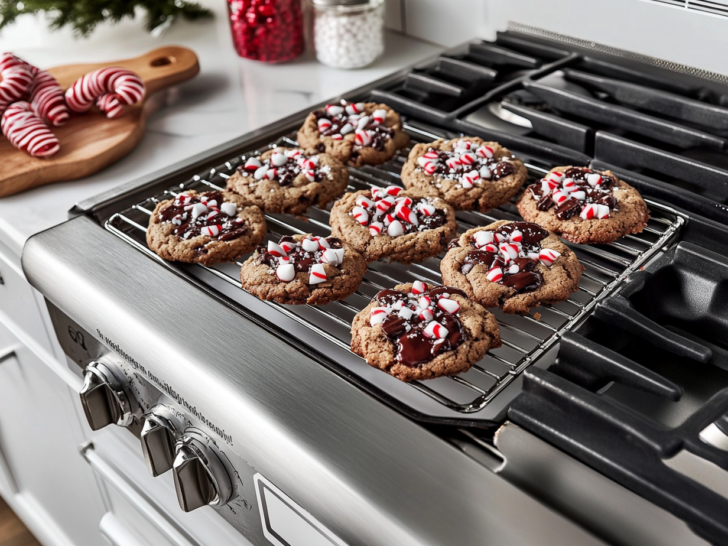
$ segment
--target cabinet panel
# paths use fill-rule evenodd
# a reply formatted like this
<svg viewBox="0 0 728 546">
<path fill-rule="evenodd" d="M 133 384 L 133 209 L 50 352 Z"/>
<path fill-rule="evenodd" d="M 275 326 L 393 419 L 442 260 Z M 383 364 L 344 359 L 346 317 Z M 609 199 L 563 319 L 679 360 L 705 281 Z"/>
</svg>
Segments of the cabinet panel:
<svg viewBox="0 0 728 546">
<path fill-rule="evenodd" d="M 103 541 L 98 532 L 98 524 L 105 511 L 98 486 L 91 471 L 85 464 L 78 451 L 78 446 L 84 439 L 73 405 L 75 401 L 66 385 L 51 372 L 31 351 L 22 345 L 0 323 L 0 343 L 10 342 L 14 353 L 0 362 L 0 446 L 20 495 L 42 506 L 44 512 L 56 526 L 62 529 L 72 543 L 87 546 L 103 545 Z M 0 353 L 7 347 L 0 345 Z"/>
</svg>

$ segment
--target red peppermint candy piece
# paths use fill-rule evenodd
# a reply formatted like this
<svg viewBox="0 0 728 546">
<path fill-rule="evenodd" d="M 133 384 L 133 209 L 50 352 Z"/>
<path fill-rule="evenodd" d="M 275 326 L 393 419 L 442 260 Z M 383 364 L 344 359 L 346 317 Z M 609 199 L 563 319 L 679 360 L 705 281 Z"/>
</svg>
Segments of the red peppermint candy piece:
<svg viewBox="0 0 728 546">
<path fill-rule="evenodd" d="M 493 242 L 494 238 L 494 232 L 487 230 L 483 230 L 475 233 L 473 236 L 476 248 L 479 248 Z"/>
<path fill-rule="evenodd" d="M 357 130 L 355 136 L 355 141 L 357 145 L 364 146 L 368 146 L 372 143 L 372 138 L 371 134 L 367 131 L 361 130 Z"/>
<path fill-rule="evenodd" d="M 608 218 L 610 215 L 610 210 L 608 206 L 606 205 L 599 204 L 598 206 L 597 204 L 597 217 L 600 219 Z"/>
<path fill-rule="evenodd" d="M 580 216 L 583 220 L 587 220 L 591 219 L 595 217 L 597 213 L 597 205 L 593 204 L 586 204 L 582 209 Z"/>
<path fill-rule="evenodd" d="M 295 269 L 293 264 L 287 263 L 281 263 L 276 270 L 276 275 L 278 279 L 282 282 L 291 282 L 295 277 Z"/>
<path fill-rule="evenodd" d="M 435 172 L 437 168 L 437 166 L 435 162 L 428 162 L 430 163 L 426 163 L 423 167 L 424 172 L 429 175 L 433 175 Z"/>
<path fill-rule="evenodd" d="M 329 119 L 325 118 L 320 118 L 318 121 L 318 128 L 319 132 L 324 132 L 329 129 L 332 125 L 331 121 Z"/>
<path fill-rule="evenodd" d="M 260 161 L 259 159 L 255 157 L 251 157 L 245 162 L 244 169 L 247 171 L 255 171 L 262 166 Z"/>
<path fill-rule="evenodd" d="M 366 225 L 369 219 L 369 215 L 367 211 L 363 208 L 359 206 L 355 206 L 352 210 L 352 215 L 354 219 L 362 225 Z"/>
<path fill-rule="evenodd" d="M 389 311 L 387 307 L 376 307 L 370 310 L 370 325 L 373 326 L 377 324 L 381 324 L 389 314 Z"/>
<path fill-rule="evenodd" d="M 313 240 L 309 238 L 304 238 L 301 242 L 302 249 L 307 252 L 311 253 L 315 252 L 319 250 L 319 246 L 318 242 Z"/>
<path fill-rule="evenodd" d="M 371 236 L 375 236 L 380 235 L 384 226 L 381 222 L 373 222 L 369 227 L 369 231 Z"/>
<path fill-rule="evenodd" d="M 268 252 L 275 257 L 287 256 L 287 252 L 280 246 L 272 241 L 268 241 Z"/>
<path fill-rule="evenodd" d="M 413 211 L 408 207 L 404 206 L 399 209 L 397 216 L 401 219 L 413 225 L 418 225 L 418 221 L 417 217 Z"/>
<path fill-rule="evenodd" d="M 401 188 L 397 186 L 389 186 L 384 190 L 387 195 L 395 197 L 402 191 L 402 188 Z"/>
<path fill-rule="evenodd" d="M 334 134 L 330 137 L 334 140 L 342 140 L 343 138 L 344 137 L 340 134 Z"/>
<path fill-rule="evenodd" d="M 378 109 L 373 112 L 372 116 L 372 120 L 377 123 L 379 124 L 383 123 L 386 118 L 386 110 L 382 109 Z"/>
<path fill-rule="evenodd" d="M 522 242 L 523 234 L 518 230 L 514 230 L 510 235 L 510 241 L 514 243 L 520 243 Z"/>
<path fill-rule="evenodd" d="M 438 307 L 444 311 L 450 314 L 456 314 L 460 309 L 460 305 L 457 301 L 447 298 L 440 298 L 437 303 Z"/>
<path fill-rule="evenodd" d="M 423 282 L 418 280 L 413 282 L 412 285 L 411 289 L 411 293 L 418 295 L 425 293 L 428 289 L 428 285 L 427 284 Z"/>
<path fill-rule="evenodd" d="M 404 233 L 404 229 L 400 221 L 395 220 L 390 223 L 388 227 L 387 232 L 389 236 L 394 237 L 400 236 Z"/>
<path fill-rule="evenodd" d="M 407 197 L 399 197 L 401 198 L 397 198 L 395 202 L 397 206 L 405 206 L 410 207 L 413 202 L 411 198 Z"/>
<path fill-rule="evenodd" d="M 439 159 L 439 155 L 437 152 L 433 151 L 429 151 L 425 153 L 421 156 L 427 159 L 432 159 L 436 160 Z"/>
<path fill-rule="evenodd" d="M 558 206 L 570 197 L 558 190 L 556 190 L 552 195 L 552 199 Z"/>
<path fill-rule="evenodd" d="M 425 203 L 420 203 L 417 207 L 417 208 L 422 215 L 427 216 L 431 216 L 435 214 L 436 210 L 436 209 L 433 205 Z"/>
<path fill-rule="evenodd" d="M 449 332 L 443 325 L 435 321 L 430 321 L 423 331 L 423 335 L 431 339 L 442 339 L 446 338 Z"/>
<path fill-rule="evenodd" d="M 327 279 L 325 271 L 323 264 L 313 264 L 311 267 L 309 279 L 309 284 L 318 284 L 326 281 Z"/>
<path fill-rule="evenodd" d="M 429 322 L 433 320 L 434 316 L 434 313 L 429 309 L 423 309 L 418 315 L 421 321 L 425 322 Z"/>
<path fill-rule="evenodd" d="M 586 176 L 586 178 L 587 182 L 592 186 L 598 186 L 602 184 L 603 180 L 602 176 L 597 173 L 591 173 Z"/>
<path fill-rule="evenodd" d="M 326 238 L 320 237 L 314 237 L 313 240 L 315 240 L 318 244 L 320 249 L 326 249 L 330 248 L 330 244 Z"/>
<path fill-rule="evenodd" d="M 432 301 L 431 297 L 427 296 L 423 296 L 419 298 L 418 303 L 419 307 L 421 308 L 425 308 L 429 307 L 432 303 Z"/>
<path fill-rule="evenodd" d="M 497 283 L 501 281 L 503 277 L 503 270 L 499 267 L 495 267 L 490 269 L 486 277 L 488 281 L 492 282 Z"/>
<path fill-rule="evenodd" d="M 559 184 L 564 176 L 562 172 L 555 171 L 548 174 L 545 179 L 551 181 L 556 182 L 554 183 Z"/>
<path fill-rule="evenodd" d="M 451 169 L 455 169 L 460 165 L 463 163 L 457 158 L 455 157 L 451 157 L 446 160 L 446 165 Z"/>
<path fill-rule="evenodd" d="M 374 206 L 374 202 L 369 199 L 363 195 L 358 195 L 356 199 L 356 204 L 362 207 L 366 208 L 370 208 Z"/>
<path fill-rule="evenodd" d="M 381 212 L 385 212 L 389 210 L 395 203 L 394 197 L 388 196 L 381 199 L 376 202 L 376 208 Z"/>
<path fill-rule="evenodd" d="M 284 251 L 284 255 L 291 251 L 296 247 L 296 242 L 294 241 L 285 241 L 280 243 L 280 248 Z M 270 247 L 270 242 L 269 245 Z"/>
<path fill-rule="evenodd" d="M 462 154 L 461 154 L 459 158 L 460 162 L 464 165 L 470 165 L 474 164 L 476 160 L 476 156 L 472 153 L 471 152 L 467 152 Z"/>
<path fill-rule="evenodd" d="M 494 151 L 491 147 L 486 145 L 481 145 L 476 151 L 476 153 L 479 157 L 489 159 L 487 158 L 492 158 L 494 155 Z"/>
<path fill-rule="evenodd" d="M 201 234 L 213 237 L 217 236 L 220 232 L 221 230 L 221 226 L 217 225 L 213 225 L 209 226 L 203 226 L 201 229 Z"/>
</svg>

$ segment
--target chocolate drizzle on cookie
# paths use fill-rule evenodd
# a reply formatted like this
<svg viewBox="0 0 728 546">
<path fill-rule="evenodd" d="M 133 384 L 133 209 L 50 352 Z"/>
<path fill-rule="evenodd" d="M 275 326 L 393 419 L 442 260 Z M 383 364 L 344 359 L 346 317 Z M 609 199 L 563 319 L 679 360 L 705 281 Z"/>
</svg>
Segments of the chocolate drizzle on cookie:
<svg viewBox="0 0 728 546">
<path fill-rule="evenodd" d="M 269 266 L 280 282 L 290 282 L 294 280 L 297 273 L 309 273 L 308 283 L 314 285 L 327 281 L 324 263 L 338 268 L 343 263 L 345 251 L 341 241 L 334 237 L 314 237 L 309 235 L 298 241 L 293 236 L 283 236 L 277 244 L 269 240 L 267 247 L 262 245 L 257 248 L 256 263 Z"/>
<path fill-rule="evenodd" d="M 238 172 L 243 176 L 251 180 L 251 185 L 263 180 L 276 180 L 281 187 L 291 186 L 296 177 L 303 174 L 309 182 L 321 182 L 327 176 L 331 179 L 331 168 L 327 165 L 319 167 L 319 156 L 303 154 L 301 150 L 295 149 L 276 148 L 269 157 L 263 160 L 258 157 L 248 158 L 245 163 L 238 168 Z"/>
<path fill-rule="evenodd" d="M 445 211 L 434 206 L 430 198 L 420 198 L 415 200 L 407 196 L 399 196 L 402 189 L 394 185 L 384 189 L 376 188 L 372 190 L 370 199 L 364 195 L 357 195 L 356 205 L 349 214 L 361 225 L 369 228 L 370 233 L 373 237 L 385 234 L 394 237 L 412 233 L 417 233 L 437 228 L 445 225 L 447 218 Z"/>
<path fill-rule="evenodd" d="M 225 201 L 222 192 L 211 191 L 193 195 L 186 192 L 178 195 L 170 205 L 160 210 L 158 219 L 162 222 L 171 222 L 177 226 L 172 233 L 186 240 L 201 235 L 206 235 L 216 240 L 223 241 L 229 241 L 244 235 L 247 231 L 245 220 L 237 216 L 237 207 L 234 203 Z"/>
<path fill-rule="evenodd" d="M 461 267 L 461 272 L 466 275 L 478 264 L 484 264 L 488 270 L 487 279 L 491 282 L 498 283 L 513 289 L 518 293 L 534 291 L 543 284 L 543 276 L 535 268 L 540 263 L 549 267 L 561 254 L 553 250 L 541 248 L 540 242 L 549 236 L 549 232 L 537 224 L 529 222 L 512 222 L 500 226 L 493 230 L 476 231 L 467 243 L 475 248 L 466 254 Z"/>
<path fill-rule="evenodd" d="M 340 105 L 328 105 L 324 108 L 313 112 L 321 135 L 330 137 L 335 140 L 342 140 L 345 135 L 353 133 L 355 137 L 354 153 L 352 159 L 359 155 L 356 150 L 365 147 L 371 147 L 378 151 L 384 151 L 386 142 L 394 137 L 395 131 L 384 124 L 388 112 L 383 109 L 378 109 L 368 115 L 364 112 L 366 106 L 362 103 L 352 103 L 342 100 Z"/>
<path fill-rule="evenodd" d="M 413 367 L 427 363 L 445 352 L 454 350 L 467 340 L 467 335 L 459 318 L 460 304 L 450 296 L 455 295 L 467 297 L 465 293 L 457 288 L 440 286 L 431 288 L 421 281 L 415 281 L 409 293 L 388 289 L 380 292 L 374 297 L 378 305 L 371 310 L 370 325 L 380 324 L 385 334 L 396 346 L 396 360 L 406 366 Z"/>
<path fill-rule="evenodd" d="M 423 155 L 417 158 L 417 169 L 436 179 L 456 180 L 464 189 L 470 189 L 485 182 L 502 178 L 514 173 L 515 169 L 509 158 L 496 158 L 494 150 L 490 146 L 482 145 L 476 148 L 476 144 L 467 139 L 460 139 L 454 142 L 452 151 L 437 150 L 430 147 Z"/>
<path fill-rule="evenodd" d="M 570 167 L 562 173 L 554 171 L 538 182 L 530 185 L 527 189 L 537 201 L 537 208 L 541 211 L 547 211 L 553 208 L 556 216 L 559 220 L 567 220 L 578 215 L 584 220 L 608 218 L 613 210 L 617 208 L 618 202 L 612 191 L 616 183 L 615 178 L 606 174 L 593 171 L 585 167 Z"/>
</svg>

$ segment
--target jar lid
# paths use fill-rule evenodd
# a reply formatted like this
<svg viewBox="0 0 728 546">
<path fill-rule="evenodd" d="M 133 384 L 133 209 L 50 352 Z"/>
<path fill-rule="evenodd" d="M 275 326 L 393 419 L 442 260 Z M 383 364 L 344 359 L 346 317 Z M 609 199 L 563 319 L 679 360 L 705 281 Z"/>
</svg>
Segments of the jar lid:
<svg viewBox="0 0 728 546">
<path fill-rule="evenodd" d="M 327 6 L 351 6 L 365 4 L 369 3 L 372 0 L 311 0 L 312 3 L 316 5 Z"/>
</svg>

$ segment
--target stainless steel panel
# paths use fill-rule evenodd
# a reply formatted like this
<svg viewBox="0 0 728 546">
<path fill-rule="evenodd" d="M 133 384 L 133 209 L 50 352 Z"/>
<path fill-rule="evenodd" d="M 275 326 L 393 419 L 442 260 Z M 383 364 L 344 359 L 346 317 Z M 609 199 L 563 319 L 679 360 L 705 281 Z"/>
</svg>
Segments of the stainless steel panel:
<svg viewBox="0 0 728 546">
<path fill-rule="evenodd" d="M 226 451 L 231 449 L 351 545 L 465 545 L 601 544 L 597 539 L 415 423 L 371 397 L 308 356 L 305 347 L 295 348 L 198 289 L 83 216 L 32 238 L 25 247 L 23 263 L 29 281 L 86 330 L 97 335 L 140 374 L 227 436 Z"/>
</svg>

